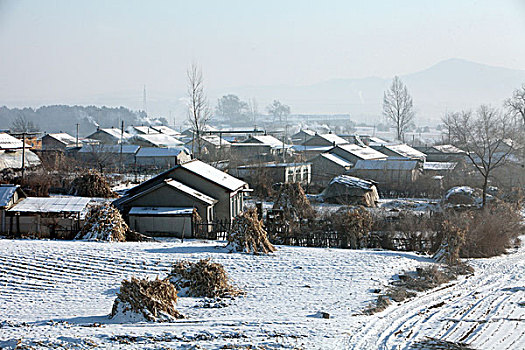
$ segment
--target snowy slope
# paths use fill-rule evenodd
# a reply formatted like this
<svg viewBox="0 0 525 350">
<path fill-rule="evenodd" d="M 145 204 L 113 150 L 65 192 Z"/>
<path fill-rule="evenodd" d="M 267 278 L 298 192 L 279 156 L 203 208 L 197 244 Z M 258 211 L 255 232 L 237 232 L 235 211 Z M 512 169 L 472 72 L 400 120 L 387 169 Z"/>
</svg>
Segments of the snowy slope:
<svg viewBox="0 0 525 350">
<path fill-rule="evenodd" d="M 155 349 L 167 347 L 185 349 L 196 345 L 206 349 L 220 348 L 226 345 L 260 345 L 270 348 L 337 349 L 407 348 L 413 342 L 426 336 L 471 342 L 477 347 L 485 349 L 524 348 L 523 306 L 524 296 L 523 268 L 524 251 L 504 257 L 476 261 L 477 274 L 448 288 L 426 294 L 405 304 L 393 306 L 377 316 L 364 316 L 358 314 L 375 296 L 370 289 L 383 287 L 391 276 L 404 269 L 413 269 L 428 259 L 414 254 L 383 251 L 362 251 L 279 246 L 279 252 L 269 256 L 257 256 L 227 253 L 218 242 L 110 243 L 59 241 L 0 240 L 0 347 L 13 348 L 20 339 L 21 344 L 41 348 L 64 347 L 76 349 L 111 348 Z M 173 261 L 182 258 L 196 260 L 206 257 L 224 264 L 235 284 L 247 292 L 246 296 L 229 301 L 229 306 L 221 308 L 205 308 L 201 299 L 179 298 L 179 309 L 187 318 L 173 323 L 163 324 L 141 323 L 118 323 L 107 318 L 121 280 L 133 276 L 164 277 Z M 316 318 L 318 311 L 329 312 L 331 319 Z M 442 300 L 446 302 L 442 307 L 428 308 Z"/>
</svg>

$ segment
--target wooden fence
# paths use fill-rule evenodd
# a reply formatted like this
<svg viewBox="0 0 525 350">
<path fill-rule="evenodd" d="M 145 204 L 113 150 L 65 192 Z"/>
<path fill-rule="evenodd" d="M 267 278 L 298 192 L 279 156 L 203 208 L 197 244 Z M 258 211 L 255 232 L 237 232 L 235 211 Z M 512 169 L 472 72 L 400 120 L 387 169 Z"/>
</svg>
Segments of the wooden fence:
<svg viewBox="0 0 525 350">
<path fill-rule="evenodd" d="M 228 233 L 235 229 L 237 223 L 236 221 L 222 220 L 218 220 L 211 222 L 199 222 L 193 223 L 193 237 L 197 238 L 215 240 L 226 240 Z"/>
</svg>

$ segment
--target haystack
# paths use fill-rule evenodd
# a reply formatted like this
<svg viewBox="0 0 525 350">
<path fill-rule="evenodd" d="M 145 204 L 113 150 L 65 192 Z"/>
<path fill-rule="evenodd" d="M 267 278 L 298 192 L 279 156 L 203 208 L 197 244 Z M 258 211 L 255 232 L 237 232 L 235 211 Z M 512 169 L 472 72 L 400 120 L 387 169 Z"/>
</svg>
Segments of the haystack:
<svg viewBox="0 0 525 350">
<path fill-rule="evenodd" d="M 274 202 L 273 209 L 282 209 L 285 217 L 294 220 L 301 218 L 308 218 L 313 217 L 315 213 L 303 189 L 299 183 L 286 183 L 282 184 L 276 201 Z"/>
<path fill-rule="evenodd" d="M 113 306 L 110 316 L 110 318 L 117 318 L 122 320 L 137 321 L 169 322 L 185 317 L 176 310 L 177 292 L 174 286 L 166 279 L 161 280 L 157 279 L 155 280 L 139 279 L 132 277 L 130 281 L 126 280 L 122 281 L 121 287 Z"/>
<path fill-rule="evenodd" d="M 101 174 L 95 171 L 90 171 L 74 179 L 69 190 L 69 194 L 77 196 L 89 197 L 93 197 L 110 198 L 116 197 L 116 193 L 112 191 L 105 177 Z"/>
<path fill-rule="evenodd" d="M 178 291 L 181 296 L 219 298 L 226 297 L 233 297 L 243 293 L 242 291 L 232 286 L 223 265 L 217 263 L 213 263 L 209 259 L 203 259 L 195 263 L 185 260 L 180 260 L 173 265 L 172 270 L 168 278 Z"/>
<path fill-rule="evenodd" d="M 89 211 L 86 215 L 86 220 L 80 232 L 75 238 L 78 239 L 104 241 L 112 241 L 121 242 L 126 241 L 126 234 L 130 229 L 123 219 L 119 211 L 109 203 L 103 204 L 105 205 L 91 207 Z"/>
<path fill-rule="evenodd" d="M 264 228 L 263 223 L 258 217 L 257 211 L 254 207 L 237 216 L 232 227 L 232 231 L 227 235 L 228 247 L 237 252 L 243 252 L 257 254 L 262 253 L 266 254 L 275 251 L 276 249 L 269 241 L 267 233 Z"/>
</svg>

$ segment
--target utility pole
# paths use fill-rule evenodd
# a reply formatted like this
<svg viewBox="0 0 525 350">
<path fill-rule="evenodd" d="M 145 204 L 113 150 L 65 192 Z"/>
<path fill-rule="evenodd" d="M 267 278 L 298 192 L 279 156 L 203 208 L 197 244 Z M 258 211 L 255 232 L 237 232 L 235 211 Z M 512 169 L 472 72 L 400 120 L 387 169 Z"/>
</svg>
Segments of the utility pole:
<svg viewBox="0 0 525 350">
<path fill-rule="evenodd" d="M 79 123 L 76 123 L 76 146 L 78 149 L 79 145 Z"/>
<path fill-rule="evenodd" d="M 122 173 L 122 169 L 123 163 L 122 159 L 123 151 L 123 140 L 124 126 L 124 122 L 122 119 L 121 124 L 121 131 L 120 146 L 120 150 L 119 167 L 121 173 Z"/>
<path fill-rule="evenodd" d="M 25 171 L 25 155 L 26 137 L 26 132 L 23 132 L 23 140 L 22 157 L 22 179 L 24 179 Z"/>
</svg>

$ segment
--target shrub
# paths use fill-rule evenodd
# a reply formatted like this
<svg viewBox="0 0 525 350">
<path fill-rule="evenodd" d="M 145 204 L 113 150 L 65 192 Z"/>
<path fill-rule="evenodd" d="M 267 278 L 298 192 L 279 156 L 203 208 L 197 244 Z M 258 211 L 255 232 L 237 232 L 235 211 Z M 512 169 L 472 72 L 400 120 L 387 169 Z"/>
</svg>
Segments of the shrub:
<svg viewBox="0 0 525 350">
<path fill-rule="evenodd" d="M 181 296 L 186 295 L 194 297 L 207 297 L 212 298 L 233 297 L 243 293 L 242 291 L 232 286 L 223 265 L 210 262 L 210 259 L 203 259 L 195 263 L 185 260 L 180 260 L 173 265 L 171 273 L 168 277 L 170 281 L 179 292 Z"/>
<path fill-rule="evenodd" d="M 334 230 L 338 232 L 342 237 L 342 242 L 341 247 L 355 249 L 365 247 L 367 246 L 366 239 L 367 241 L 368 234 L 372 228 L 373 222 L 371 214 L 363 207 L 359 207 L 357 208 L 344 208 L 332 214 L 330 217 Z"/>
<path fill-rule="evenodd" d="M 177 300 L 177 292 L 173 285 L 166 279 L 162 280 L 157 279 L 155 280 L 139 279 L 132 277 L 130 281 L 126 280 L 122 281 L 121 287 L 113 306 L 110 318 L 121 317 L 135 319 L 143 319 L 156 322 L 171 321 L 185 317 L 177 311 L 175 307 Z"/>
</svg>

